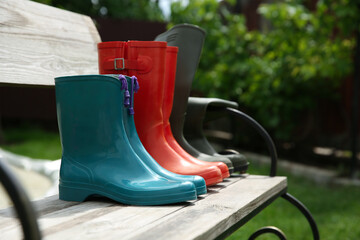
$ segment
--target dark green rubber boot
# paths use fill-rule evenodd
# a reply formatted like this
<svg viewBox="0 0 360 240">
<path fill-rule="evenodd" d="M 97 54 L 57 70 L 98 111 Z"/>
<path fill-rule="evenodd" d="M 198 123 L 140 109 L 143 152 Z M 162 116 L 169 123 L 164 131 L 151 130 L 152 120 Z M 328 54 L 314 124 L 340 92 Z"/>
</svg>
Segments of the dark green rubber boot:
<svg viewBox="0 0 360 240">
<path fill-rule="evenodd" d="M 185 151 L 196 158 L 204 161 L 213 162 L 224 162 L 228 167 L 230 173 L 234 172 L 233 164 L 228 158 L 221 156 L 211 156 L 200 152 L 188 143 L 183 134 L 183 130 L 188 99 L 190 92 L 193 79 L 198 65 L 205 36 L 205 31 L 198 26 L 187 24 L 180 24 L 157 36 L 155 41 L 166 41 L 169 46 L 175 46 L 179 48 L 178 54 L 177 65 L 173 103 L 173 106 L 170 118 L 170 123 L 172 132 L 176 140 Z"/>
<path fill-rule="evenodd" d="M 228 101 L 216 98 L 206 98 L 190 97 L 188 102 L 187 111 L 184 129 L 184 134 L 186 138 L 190 144 L 201 152 L 214 156 L 225 156 L 231 160 L 234 167 L 234 171 L 242 173 L 246 172 L 249 164 L 245 156 L 237 152 L 233 152 L 234 150 L 226 154 L 226 153 L 219 154 L 208 141 L 204 134 L 203 129 L 203 123 L 205 118 L 206 112 L 210 111 L 219 112 L 219 110 L 223 109 L 227 107 L 234 108 L 238 108 L 238 104 L 236 102 Z"/>
<path fill-rule="evenodd" d="M 169 46 L 177 46 L 179 49 L 178 56 L 176 77 L 174 99 L 173 107 L 170 119 L 171 128 L 174 136 L 183 149 L 196 158 L 206 161 L 221 161 L 227 164 L 230 172 L 234 171 L 233 163 L 229 158 L 219 154 L 209 154 L 209 152 L 204 152 L 200 151 L 190 144 L 185 138 L 183 134 L 185 117 L 187 107 L 192 83 L 198 64 L 205 36 L 205 31 L 197 26 L 188 24 L 181 24 L 175 26 L 166 32 L 159 35 L 155 40 L 160 41 L 167 41 Z M 245 166 L 241 168 L 247 168 L 247 161 Z"/>
</svg>

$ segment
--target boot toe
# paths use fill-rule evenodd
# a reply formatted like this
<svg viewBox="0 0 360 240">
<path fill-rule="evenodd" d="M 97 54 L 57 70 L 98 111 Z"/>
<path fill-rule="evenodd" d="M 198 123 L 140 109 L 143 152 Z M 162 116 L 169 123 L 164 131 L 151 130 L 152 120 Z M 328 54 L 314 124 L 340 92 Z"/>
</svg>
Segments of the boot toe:
<svg viewBox="0 0 360 240">
<path fill-rule="evenodd" d="M 222 162 L 213 162 L 216 164 L 216 168 L 217 167 L 221 170 L 222 176 L 223 179 L 229 177 L 230 175 L 229 170 L 226 164 Z"/>
<path fill-rule="evenodd" d="M 247 171 L 249 164 L 249 163 L 244 155 L 240 154 L 228 154 L 230 155 L 225 155 L 232 163 L 234 167 L 234 171 L 243 173 Z"/>
<path fill-rule="evenodd" d="M 204 178 L 200 176 L 193 176 L 193 178 L 192 182 L 194 183 L 197 193 L 197 195 L 202 195 L 207 193 L 206 184 Z"/>
<path fill-rule="evenodd" d="M 206 186 L 210 186 L 222 182 L 222 175 L 221 171 L 218 167 L 214 166 L 210 166 L 199 172 L 196 174 L 204 178 L 205 182 L 206 182 Z"/>
<path fill-rule="evenodd" d="M 155 180 L 151 181 L 145 181 L 133 182 L 129 181 L 125 186 L 120 186 L 116 184 L 110 184 L 110 186 L 106 186 L 107 190 L 109 187 L 118 194 L 123 199 L 118 201 L 128 204 L 135 205 L 159 205 L 175 203 L 187 201 L 196 199 L 196 192 L 195 187 L 193 183 L 189 181 L 181 181 L 183 182 L 164 180 Z"/>
</svg>

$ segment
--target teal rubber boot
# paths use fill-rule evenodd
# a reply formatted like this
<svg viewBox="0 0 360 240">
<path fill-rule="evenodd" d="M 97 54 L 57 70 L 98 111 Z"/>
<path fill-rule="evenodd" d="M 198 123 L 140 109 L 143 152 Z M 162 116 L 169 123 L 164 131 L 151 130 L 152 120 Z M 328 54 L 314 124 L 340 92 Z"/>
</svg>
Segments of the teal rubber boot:
<svg viewBox="0 0 360 240">
<path fill-rule="evenodd" d="M 63 151 L 60 170 L 59 199 L 70 201 L 83 201 L 92 196 L 103 196 L 125 204 L 138 205 L 157 205 L 181 202 L 196 199 L 196 192 L 194 184 L 188 181 L 173 181 L 160 176 L 143 163 L 132 148 L 126 134 L 123 119 L 123 111 L 124 105 L 129 105 L 129 92 L 122 89 L 122 83 L 116 77 L 97 75 L 61 77 L 55 79 L 57 113 L 61 142 Z"/>
<path fill-rule="evenodd" d="M 124 107 L 124 114 L 123 112 L 125 129 L 129 140 L 132 147 L 136 153 L 148 167 L 149 167 L 156 173 L 165 178 L 177 181 L 191 181 L 195 185 L 197 194 L 198 195 L 206 194 L 207 190 L 206 189 L 205 181 L 202 177 L 198 176 L 180 175 L 167 170 L 159 165 L 151 156 L 146 150 L 140 140 L 136 130 L 134 119 L 134 111 L 133 107 L 134 93 L 139 89 L 139 85 L 136 76 L 131 77 L 120 75 L 118 77 L 125 85 L 127 81 L 127 86 L 122 88 L 127 88 L 130 93 L 130 105 L 127 110 Z"/>
</svg>

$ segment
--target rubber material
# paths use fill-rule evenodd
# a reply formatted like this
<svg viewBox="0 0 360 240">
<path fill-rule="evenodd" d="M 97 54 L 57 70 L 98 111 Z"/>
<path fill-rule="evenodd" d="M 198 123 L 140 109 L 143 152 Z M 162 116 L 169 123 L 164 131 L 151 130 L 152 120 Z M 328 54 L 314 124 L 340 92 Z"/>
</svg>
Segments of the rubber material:
<svg viewBox="0 0 360 240">
<path fill-rule="evenodd" d="M 123 112 L 125 95 L 119 80 L 115 77 L 96 75 L 61 77 L 55 79 L 56 101 L 59 129 L 63 153 L 61 162 L 59 190 L 59 198 L 68 201 L 83 201 L 92 196 L 104 196 L 125 204 L 140 205 L 157 205 L 181 202 L 196 199 L 196 193 L 194 184 L 187 181 L 174 181 L 161 177 L 144 164 L 131 147 L 125 131 L 123 120 Z"/>
<path fill-rule="evenodd" d="M 163 119 L 162 114 L 164 83 L 165 72 L 166 42 L 142 41 L 129 41 L 118 45 L 116 49 L 107 46 L 111 44 L 111 42 L 98 43 L 99 57 L 99 68 L 101 74 L 114 74 L 135 75 L 138 79 L 141 89 L 134 98 L 135 122 L 136 129 L 140 139 L 148 153 L 163 167 L 168 170 L 175 173 L 185 175 L 198 175 L 204 178 L 207 186 L 213 185 L 222 181 L 222 177 L 220 169 L 214 166 L 207 167 L 194 164 L 180 157 L 168 144 L 165 139 L 162 123 Z M 146 59 L 146 64 L 151 63 L 145 71 L 133 69 L 119 69 L 115 70 L 114 65 L 111 70 L 104 65 L 111 59 L 120 59 L 136 61 L 141 65 L 141 59 Z"/>
<path fill-rule="evenodd" d="M 167 142 L 181 157 L 191 162 L 199 165 L 208 166 L 216 166 L 221 169 L 222 177 L 225 178 L 230 176 L 229 167 L 232 169 L 232 165 L 229 159 L 228 161 L 230 165 L 226 166 L 223 162 L 208 162 L 199 160 L 195 158 L 186 152 L 176 141 L 171 131 L 171 128 L 169 120 L 171 114 L 173 103 L 174 90 L 175 84 L 175 79 L 178 47 L 169 47 L 168 45 L 166 55 L 165 77 L 164 92 L 164 97 L 162 106 L 164 134 Z"/>
<path fill-rule="evenodd" d="M 134 115 L 129 114 L 129 109 L 123 108 L 123 114 L 124 124 L 127 136 L 132 147 L 136 153 L 147 166 L 153 170 L 153 171 L 161 176 L 171 180 L 180 181 L 191 181 L 195 185 L 197 194 L 198 195 L 206 194 L 207 192 L 206 188 L 205 181 L 202 177 L 198 176 L 189 176 L 176 174 L 165 169 L 158 164 L 145 149 L 138 136 L 135 126 Z M 135 89 L 134 89 L 136 78 L 132 78 L 125 76 L 127 81 L 129 92 L 130 90 L 130 101 L 133 103 L 134 98 L 136 98 Z"/>
<path fill-rule="evenodd" d="M 187 112 L 184 128 L 184 134 L 186 138 L 190 144 L 201 152 L 214 156 L 220 156 L 208 141 L 204 134 L 203 129 L 203 123 L 207 112 L 220 112 L 220 115 L 224 113 L 218 110 L 228 107 L 234 108 L 238 108 L 238 104 L 235 102 L 220 99 L 216 98 L 209 98 L 189 97 L 188 101 Z M 239 153 L 234 154 L 229 152 L 225 156 L 230 159 L 234 167 L 234 171 L 238 172 L 246 172 L 249 164 L 245 156 Z"/>
<path fill-rule="evenodd" d="M 210 162 L 216 162 L 220 161 L 226 163 L 231 173 L 233 169 L 231 161 L 225 157 L 215 157 L 201 153 L 189 144 L 184 137 L 183 132 L 186 108 L 187 108 L 187 101 L 190 94 L 191 85 L 196 71 L 205 37 L 205 31 L 197 26 L 188 24 L 181 24 L 175 26 L 166 32 L 159 35 L 154 39 L 157 41 L 167 41 L 168 46 L 175 46 L 179 48 L 177 66 L 174 95 L 173 100 L 173 106 L 170 118 L 170 124 L 173 135 L 179 145 L 188 153 L 197 159 L 198 159 Z"/>
</svg>

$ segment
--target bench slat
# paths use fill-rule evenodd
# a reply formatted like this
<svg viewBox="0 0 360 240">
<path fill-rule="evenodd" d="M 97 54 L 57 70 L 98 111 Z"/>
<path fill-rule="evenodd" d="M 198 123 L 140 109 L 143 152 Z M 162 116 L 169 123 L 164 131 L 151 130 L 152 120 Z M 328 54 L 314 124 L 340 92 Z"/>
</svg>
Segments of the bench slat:
<svg viewBox="0 0 360 240">
<path fill-rule="evenodd" d="M 266 201 L 286 188 L 286 178 L 280 177 L 276 179 L 263 176 L 251 176 L 237 182 L 223 189 L 219 189 L 219 194 L 215 193 L 208 196 L 203 200 L 195 202 L 194 206 L 190 207 L 184 208 L 159 222 L 151 224 L 146 229 L 134 233 L 130 239 L 203 239 L 213 239 L 220 235 L 246 216 L 266 202 Z"/>
<path fill-rule="evenodd" d="M 56 196 L 34 203 L 40 215 L 39 221 L 44 239 L 175 239 L 213 239 L 250 214 L 256 209 L 285 190 L 287 185 L 285 177 L 271 177 L 250 175 L 246 177 L 233 177 L 223 183 L 210 188 L 208 194 L 193 202 L 161 206 L 148 207 L 144 206 L 128 206 L 104 199 L 82 203 L 65 202 L 60 200 Z M 4 239 L 14 239 L 21 236 L 21 231 L 18 224 L 8 213 L 10 209 L 0 211 L 0 230 Z"/>
<path fill-rule="evenodd" d="M 89 17 L 30 1 L 22 0 L 0 0 L 0 83 L 42 85 L 54 85 L 54 77 L 67 75 L 90 74 L 98 74 L 97 53 L 97 48 L 96 44 L 101 41 L 95 25 Z"/>
</svg>

